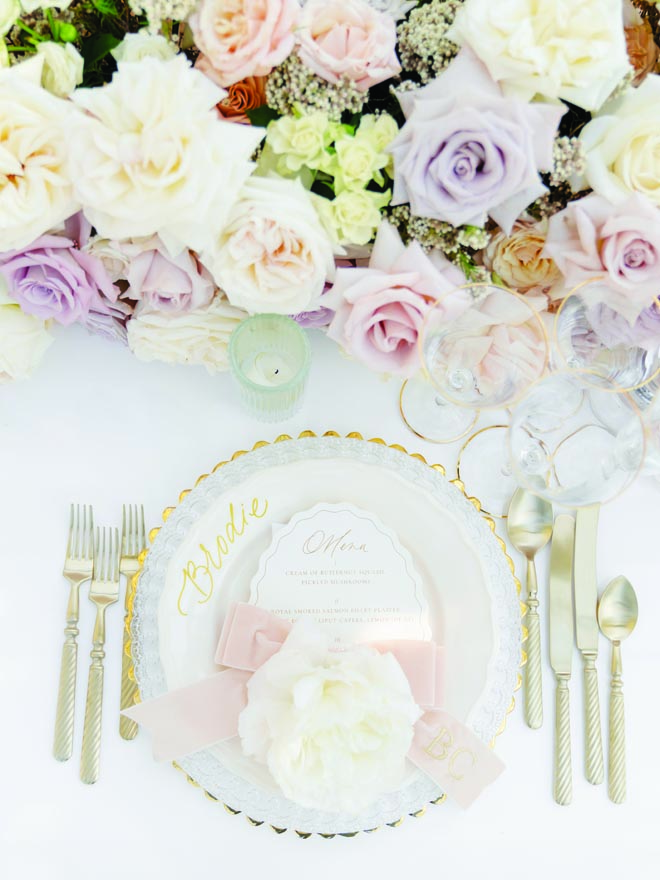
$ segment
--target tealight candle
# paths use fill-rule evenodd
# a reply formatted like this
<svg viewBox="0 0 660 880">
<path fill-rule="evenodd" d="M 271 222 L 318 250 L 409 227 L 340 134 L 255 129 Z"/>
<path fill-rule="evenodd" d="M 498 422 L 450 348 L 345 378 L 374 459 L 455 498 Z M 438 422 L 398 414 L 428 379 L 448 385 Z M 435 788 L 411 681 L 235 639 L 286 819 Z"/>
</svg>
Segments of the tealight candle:
<svg viewBox="0 0 660 880">
<path fill-rule="evenodd" d="M 291 417 L 300 407 L 311 360 L 311 348 L 305 331 L 293 320 L 282 315 L 270 314 L 259 314 L 246 319 L 233 332 L 229 345 L 229 355 L 231 371 L 240 390 L 243 404 L 256 417 L 264 421 L 279 421 Z"/>
</svg>

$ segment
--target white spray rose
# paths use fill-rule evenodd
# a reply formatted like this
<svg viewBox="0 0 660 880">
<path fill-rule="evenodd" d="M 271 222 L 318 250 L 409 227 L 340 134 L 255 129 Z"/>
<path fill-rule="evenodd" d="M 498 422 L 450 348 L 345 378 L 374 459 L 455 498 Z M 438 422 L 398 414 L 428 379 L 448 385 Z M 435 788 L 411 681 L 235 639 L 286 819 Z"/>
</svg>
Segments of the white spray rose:
<svg viewBox="0 0 660 880">
<path fill-rule="evenodd" d="M 215 106 L 226 94 L 201 73 L 192 69 L 184 55 L 178 55 L 166 62 L 149 56 L 137 62 L 122 62 L 110 83 L 100 88 L 77 88 L 72 100 L 87 113 L 79 115 L 69 134 L 68 153 L 76 191 L 86 215 L 102 237 L 120 239 L 158 234 L 172 251 L 186 247 L 200 251 L 225 221 L 241 187 L 254 166 L 248 159 L 262 138 L 263 129 L 226 122 L 219 118 Z"/>
<path fill-rule="evenodd" d="M 618 101 L 607 105 L 607 112 L 591 120 L 582 131 L 580 138 L 586 153 L 585 177 L 588 184 L 595 192 L 613 202 L 621 202 L 632 192 L 640 193 L 660 207 L 660 75 L 649 75 L 637 89 L 632 89 Z M 575 181 L 576 188 L 581 185 L 581 181 Z"/>
<path fill-rule="evenodd" d="M 191 311 L 175 313 L 150 310 L 139 306 L 127 327 L 129 347 L 140 360 L 205 366 L 209 373 L 227 370 L 229 365 L 228 356 L 228 343 L 233 330 L 247 316 L 242 311 L 233 307 L 222 296 L 217 296 L 209 305 Z"/>
<path fill-rule="evenodd" d="M 202 254 L 202 258 L 231 303 L 252 313 L 259 312 L 294 314 L 314 308 L 327 279 L 334 276 L 334 262 L 332 245 L 315 211 L 309 194 L 297 180 L 253 177 L 246 182 L 225 226 L 215 238 L 211 249 Z"/>
<path fill-rule="evenodd" d="M 454 23 L 447 33 L 447 37 L 461 45 L 469 46 L 507 93 L 530 101 L 537 93 L 549 99 L 561 98 L 588 110 L 598 109 L 629 70 L 623 24 L 621 0 L 524 0 L 467 0 L 459 9 Z"/>
<path fill-rule="evenodd" d="M 248 684 L 248 704 L 239 717 L 239 732 L 244 753 L 265 764 L 287 798 L 309 808 L 357 813 L 369 806 L 377 797 L 400 786 L 404 776 L 406 756 L 412 742 L 414 725 L 421 713 L 414 701 L 407 678 L 394 657 L 365 647 L 334 653 L 328 651 L 328 638 L 314 625 L 304 620 L 296 623 L 281 649 L 254 674 Z"/>
<path fill-rule="evenodd" d="M 172 59 L 177 53 L 176 48 L 172 42 L 161 35 L 144 29 L 134 33 L 128 33 L 117 47 L 110 52 L 118 63 L 139 61 L 146 57 L 153 57 L 162 60 Z"/>
<path fill-rule="evenodd" d="M 21 8 L 18 0 L 0 0 L 0 38 L 8 33 L 19 16 L 21 12 Z"/>
<path fill-rule="evenodd" d="M 53 96 L 40 86 L 44 57 L 36 57 L 7 69 L 0 69 L 0 118 L 3 128 L 0 149 L 0 252 L 25 247 L 42 234 L 55 227 L 79 209 L 79 204 L 74 197 L 67 164 L 68 153 L 66 134 L 77 114 L 71 103 Z"/>
<path fill-rule="evenodd" d="M 53 340 L 44 321 L 22 311 L 21 307 L 7 297 L 5 280 L 0 276 L 0 385 L 13 380 L 27 378 L 35 371 Z"/>
<path fill-rule="evenodd" d="M 42 86 L 56 96 L 63 98 L 69 97 L 77 86 L 83 81 L 83 75 L 84 61 L 77 49 L 70 43 L 60 44 L 50 41 L 43 41 L 38 44 L 36 52 L 44 58 L 44 65 L 42 75 Z"/>
</svg>

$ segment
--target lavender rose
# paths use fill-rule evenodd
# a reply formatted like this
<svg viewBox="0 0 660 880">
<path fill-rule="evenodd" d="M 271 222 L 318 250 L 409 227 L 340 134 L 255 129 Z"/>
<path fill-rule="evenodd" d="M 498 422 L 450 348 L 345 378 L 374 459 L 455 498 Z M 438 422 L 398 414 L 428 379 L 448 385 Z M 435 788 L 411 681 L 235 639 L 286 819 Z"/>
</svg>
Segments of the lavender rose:
<svg viewBox="0 0 660 880">
<path fill-rule="evenodd" d="M 551 170 L 553 141 L 559 120 L 567 108 L 541 103 L 530 103 L 504 96 L 485 67 L 465 48 L 438 78 L 422 89 L 398 93 L 398 97 L 406 119 L 403 129 L 387 149 L 393 156 L 395 177 L 392 205 L 409 202 L 414 214 L 459 225 L 466 224 L 482 225 L 488 215 L 509 233 L 515 220 L 526 207 L 545 192 L 538 170 Z"/>
<path fill-rule="evenodd" d="M 117 247 L 127 260 L 126 280 L 129 286 L 124 295 L 128 299 L 138 300 L 143 306 L 158 311 L 177 312 L 193 310 L 208 305 L 213 298 L 216 288 L 210 273 L 204 268 L 194 252 L 185 249 L 175 254 L 170 252 L 157 235 L 146 238 L 117 243 Z"/>
<path fill-rule="evenodd" d="M 26 313 L 45 320 L 52 319 L 63 325 L 85 320 L 91 309 L 100 312 L 106 311 L 106 301 L 115 302 L 119 292 L 111 282 L 102 263 L 91 255 L 79 249 L 89 231 L 87 225 L 74 219 L 68 222 L 63 235 L 43 235 L 27 247 L 0 255 L 0 273 L 6 281 L 9 294 Z"/>
<path fill-rule="evenodd" d="M 564 277 L 565 288 L 573 288 L 586 282 L 599 280 L 601 290 L 607 288 L 607 305 L 624 315 L 631 322 L 654 301 L 660 292 L 660 210 L 641 195 L 634 195 L 618 205 L 614 205 L 600 195 L 592 194 L 572 203 L 550 219 L 544 253 L 553 259 Z"/>
<path fill-rule="evenodd" d="M 628 322 L 624 316 L 602 304 L 590 310 L 588 315 L 590 324 L 596 339 L 591 342 L 599 343 L 609 348 L 614 348 L 618 346 L 629 348 L 640 348 L 652 352 L 658 352 L 660 348 L 660 301 L 656 300 L 652 305 L 642 311 L 632 324 Z"/>
</svg>

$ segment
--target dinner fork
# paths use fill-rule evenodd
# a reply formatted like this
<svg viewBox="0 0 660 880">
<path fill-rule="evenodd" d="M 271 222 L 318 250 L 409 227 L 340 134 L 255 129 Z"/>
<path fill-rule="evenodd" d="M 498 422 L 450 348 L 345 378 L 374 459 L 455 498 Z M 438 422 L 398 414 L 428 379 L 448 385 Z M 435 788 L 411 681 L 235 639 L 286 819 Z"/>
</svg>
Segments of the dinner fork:
<svg viewBox="0 0 660 880">
<path fill-rule="evenodd" d="M 146 547 L 146 536 L 143 505 L 122 506 L 122 538 L 120 564 L 120 573 L 124 575 L 126 580 L 125 613 L 123 632 L 120 710 L 132 707 L 137 688 L 132 670 L 131 649 L 131 638 L 128 622 L 129 605 L 132 580 L 139 570 L 138 556 Z M 133 740 L 139 731 L 136 722 L 120 714 L 119 728 L 121 737 L 126 740 Z"/>
<path fill-rule="evenodd" d="M 105 655 L 105 613 L 108 606 L 117 602 L 119 597 L 119 538 L 117 529 L 97 529 L 94 570 L 89 597 L 96 607 L 96 617 L 93 634 L 93 645 L 89 673 L 80 769 L 80 778 L 85 783 L 91 784 L 98 780 L 100 765 L 101 731 L 104 669 L 103 662 Z"/>
<path fill-rule="evenodd" d="M 77 668 L 79 605 L 80 585 L 92 577 L 94 548 L 93 543 L 93 511 L 91 506 L 72 505 L 70 509 L 70 521 L 67 547 L 63 575 L 70 585 L 66 616 L 65 640 L 62 651 L 53 750 L 54 757 L 61 761 L 69 760 L 73 750 L 73 741 Z"/>
</svg>

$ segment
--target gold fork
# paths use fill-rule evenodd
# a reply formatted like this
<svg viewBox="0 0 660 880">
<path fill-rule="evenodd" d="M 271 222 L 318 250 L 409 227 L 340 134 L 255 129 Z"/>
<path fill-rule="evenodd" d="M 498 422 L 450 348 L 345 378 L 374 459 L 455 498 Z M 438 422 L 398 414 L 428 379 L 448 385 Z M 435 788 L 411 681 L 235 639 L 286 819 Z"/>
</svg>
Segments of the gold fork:
<svg viewBox="0 0 660 880">
<path fill-rule="evenodd" d="M 100 765 L 101 731 L 104 669 L 103 665 L 105 638 L 105 613 L 108 606 L 117 602 L 119 597 L 119 538 L 117 529 L 97 529 L 94 571 L 89 597 L 96 606 L 96 617 L 93 634 L 93 647 L 90 655 L 92 660 L 89 673 L 80 769 L 80 778 L 85 783 L 91 784 L 98 780 Z"/>
<path fill-rule="evenodd" d="M 143 506 L 124 505 L 122 509 L 122 536 L 120 566 L 120 573 L 124 575 L 126 580 L 125 613 L 123 632 L 120 710 L 132 707 L 137 688 L 132 670 L 131 647 L 131 637 L 128 625 L 128 614 L 132 580 L 139 570 L 138 556 L 146 547 L 146 536 Z M 137 723 L 121 715 L 120 716 L 119 728 L 121 737 L 126 740 L 131 740 L 136 737 L 138 730 Z"/>
<path fill-rule="evenodd" d="M 71 758 L 73 747 L 73 741 L 77 668 L 79 605 L 80 585 L 91 578 L 93 573 L 93 511 L 91 506 L 72 505 L 70 511 L 70 526 L 63 575 L 70 585 L 66 616 L 65 640 L 62 650 L 53 751 L 54 757 L 62 762 Z"/>
</svg>

